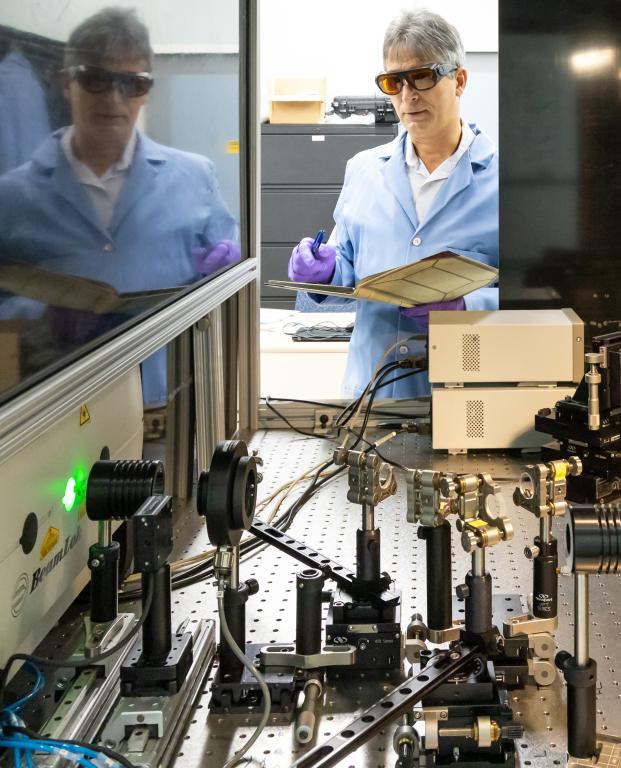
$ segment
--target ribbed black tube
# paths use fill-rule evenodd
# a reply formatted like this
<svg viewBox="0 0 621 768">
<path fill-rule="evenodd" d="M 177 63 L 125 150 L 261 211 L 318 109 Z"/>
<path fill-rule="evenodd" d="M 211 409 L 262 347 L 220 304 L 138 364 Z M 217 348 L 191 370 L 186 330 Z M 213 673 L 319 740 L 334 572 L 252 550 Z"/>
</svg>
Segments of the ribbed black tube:
<svg viewBox="0 0 621 768">
<path fill-rule="evenodd" d="M 426 526 L 418 526 L 418 537 L 426 541 L 426 579 L 427 601 L 427 626 L 433 630 L 442 630 L 452 627 L 452 594 L 451 571 L 451 527 L 447 520 L 441 525 L 436 527 Z"/>
<path fill-rule="evenodd" d="M 109 461 L 101 460 L 94 463 L 89 475 L 86 494 L 86 508 L 89 519 L 100 520 L 127 519 L 133 515 L 145 500 L 151 496 L 164 494 L 164 470 L 162 462 L 145 460 Z"/>
<path fill-rule="evenodd" d="M 572 570 L 589 573 L 621 573 L 621 504 L 606 504 L 604 505 L 571 505 L 568 526 L 572 527 L 567 538 L 568 553 L 572 561 Z"/>
<path fill-rule="evenodd" d="M 307 569 L 296 574 L 296 649 L 297 653 L 309 655 L 319 653 L 321 649 L 322 609 L 322 594 L 325 577 L 318 569 Z"/>
</svg>

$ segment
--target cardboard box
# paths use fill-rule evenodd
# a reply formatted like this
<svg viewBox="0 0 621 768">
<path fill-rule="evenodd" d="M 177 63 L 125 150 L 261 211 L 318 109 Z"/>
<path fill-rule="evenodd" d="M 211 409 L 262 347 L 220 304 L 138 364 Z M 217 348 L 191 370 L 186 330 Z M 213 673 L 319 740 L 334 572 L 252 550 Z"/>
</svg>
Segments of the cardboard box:
<svg viewBox="0 0 621 768">
<path fill-rule="evenodd" d="M 326 79 L 296 79 L 277 79 L 272 82 L 271 95 L 269 105 L 269 123 L 310 124 L 316 124 L 321 122 L 325 113 Z"/>
</svg>

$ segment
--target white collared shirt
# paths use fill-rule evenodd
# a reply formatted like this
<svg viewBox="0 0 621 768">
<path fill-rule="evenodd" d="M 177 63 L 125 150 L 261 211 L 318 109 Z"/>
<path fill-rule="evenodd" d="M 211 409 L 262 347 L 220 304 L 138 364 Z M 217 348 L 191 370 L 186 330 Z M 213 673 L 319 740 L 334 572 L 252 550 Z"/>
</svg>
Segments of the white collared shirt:
<svg viewBox="0 0 621 768">
<path fill-rule="evenodd" d="M 436 196 L 447 179 L 456 166 L 463 155 L 473 142 L 475 135 L 467 122 L 462 121 L 462 133 L 460 142 L 455 152 L 438 166 L 431 174 L 418 156 L 411 141 L 406 138 L 406 163 L 416 211 L 419 223 L 423 222 Z"/>
<path fill-rule="evenodd" d="M 125 178 L 129 170 L 134 153 L 138 132 L 134 129 L 120 159 L 109 168 L 102 176 L 98 176 L 87 166 L 75 156 L 72 146 L 72 138 L 74 134 L 74 127 L 70 126 L 63 134 L 61 140 L 61 146 L 68 161 L 78 180 L 82 185 L 87 193 L 94 207 L 102 227 L 108 229 L 113 217 L 114 209 L 120 195 Z"/>
</svg>

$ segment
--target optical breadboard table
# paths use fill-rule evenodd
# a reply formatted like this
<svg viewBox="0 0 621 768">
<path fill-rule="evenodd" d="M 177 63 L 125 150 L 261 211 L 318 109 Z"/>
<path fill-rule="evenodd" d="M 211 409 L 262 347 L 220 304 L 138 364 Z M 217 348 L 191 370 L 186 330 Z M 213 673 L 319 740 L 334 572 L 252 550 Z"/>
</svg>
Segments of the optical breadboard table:
<svg viewBox="0 0 621 768">
<path fill-rule="evenodd" d="M 539 530 L 536 518 L 524 510 L 514 507 L 511 497 L 523 465 L 537 461 L 537 455 L 520 456 L 496 452 L 451 456 L 431 451 L 429 438 L 406 434 L 383 446 L 382 452 L 406 466 L 461 473 L 489 473 L 500 483 L 505 504 L 516 530 L 513 540 L 487 549 L 487 566 L 492 575 L 495 593 L 521 594 L 523 611 L 532 580 L 531 566 L 522 553 Z M 274 715 L 250 751 L 255 766 L 286 768 L 311 747 L 342 731 L 354 717 L 377 701 L 402 679 L 397 673 L 332 676 L 326 687 L 316 740 L 305 748 L 295 744 L 291 721 L 284 715 Z M 257 578 L 261 589 L 247 601 L 247 642 L 260 644 L 291 643 L 295 638 L 295 573 L 304 567 L 276 549 L 267 547 L 241 562 L 239 579 Z M 591 655 L 598 663 L 597 722 L 601 736 L 621 735 L 621 586 L 618 576 L 591 577 Z M 402 593 L 402 620 L 405 627 L 414 611 L 426 615 L 425 543 L 417 538 L 416 527 L 406 521 L 406 482 L 397 472 L 398 493 L 376 507 L 376 521 L 382 532 L 382 570 L 388 571 Z M 566 765 L 565 689 L 562 675 L 551 686 L 511 691 L 511 703 L 516 720 L 524 726 L 524 736 L 516 743 L 519 766 L 546 768 Z M 347 502 L 348 477 L 344 474 L 328 484 L 301 510 L 289 530 L 291 535 L 349 567 L 355 567 L 355 532 L 360 523 L 361 507 Z M 219 768 L 252 736 L 258 715 L 210 715 L 208 707 L 213 668 L 204 683 L 175 754 L 174 768 Z M 249 443 L 265 460 L 259 498 L 265 498 L 277 488 L 332 454 L 334 443 L 281 430 L 258 431 Z M 184 617 L 217 619 L 216 598 L 212 579 L 173 592 L 173 627 Z M 339 768 L 393 768 L 397 758 L 392 746 L 393 724 L 338 764 Z M 558 648 L 573 651 L 573 579 L 565 575 L 560 578 Z M 176 533 L 178 542 L 186 542 L 176 556 L 193 556 L 209 548 L 204 525 L 190 513 Z M 461 584 L 471 559 L 462 550 L 453 520 L 453 585 Z M 80 625 L 78 619 L 54 631 L 46 642 L 47 648 L 62 654 L 63 644 Z M 621 767 L 619 745 L 607 745 L 600 764 L 615 768 Z M 593 765 L 587 761 L 575 761 L 572 765 Z"/>
</svg>

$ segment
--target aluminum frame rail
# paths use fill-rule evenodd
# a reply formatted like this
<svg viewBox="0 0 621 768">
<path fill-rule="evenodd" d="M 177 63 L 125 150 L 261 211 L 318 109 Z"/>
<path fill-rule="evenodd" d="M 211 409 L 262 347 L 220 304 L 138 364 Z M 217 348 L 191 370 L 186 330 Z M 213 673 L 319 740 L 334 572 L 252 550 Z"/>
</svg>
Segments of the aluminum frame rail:
<svg viewBox="0 0 621 768">
<path fill-rule="evenodd" d="M 129 330 L 0 408 L 0 463 L 53 427 L 58 419 L 96 394 L 158 349 L 169 342 L 247 285 L 257 278 L 257 265 L 255 259 L 247 259 L 168 306 Z"/>
</svg>

